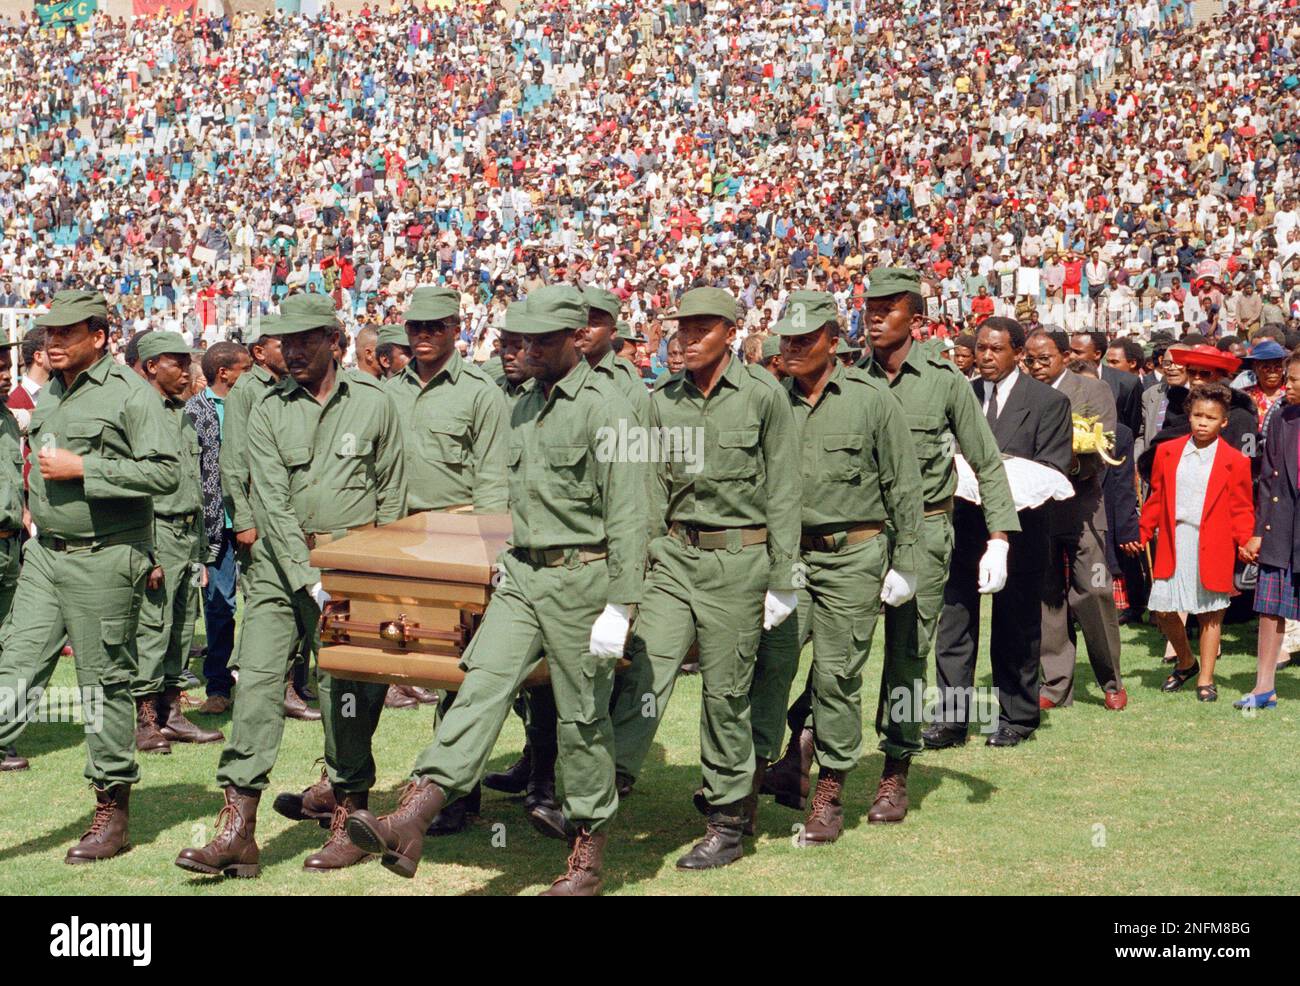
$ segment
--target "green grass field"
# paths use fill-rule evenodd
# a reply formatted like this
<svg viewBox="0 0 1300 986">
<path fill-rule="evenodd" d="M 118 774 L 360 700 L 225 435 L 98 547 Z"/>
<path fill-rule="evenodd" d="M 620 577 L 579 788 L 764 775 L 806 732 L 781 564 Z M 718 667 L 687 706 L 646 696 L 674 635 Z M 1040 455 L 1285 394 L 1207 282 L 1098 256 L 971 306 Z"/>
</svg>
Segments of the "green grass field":
<svg viewBox="0 0 1300 986">
<path fill-rule="evenodd" d="M 963 749 L 924 753 L 911 771 L 911 814 L 901 826 L 869 826 L 864 819 L 882 762 L 873 737 L 847 788 L 845 836 L 831 848 L 795 849 L 790 831 L 802 816 L 763 798 L 759 833 L 743 861 L 713 873 L 677 873 L 672 864 L 704 828 L 690 801 L 697 779 L 699 677 L 681 680 L 645 774 L 614 823 L 606 859 L 605 892 L 666 894 L 859 893 L 1007 894 L 1285 894 L 1300 888 L 1300 859 L 1294 851 L 1300 670 L 1279 673 L 1280 709 L 1248 716 L 1231 708 L 1231 700 L 1253 684 L 1253 624 L 1226 628 L 1218 704 L 1199 704 L 1192 693 L 1160 694 L 1162 638 L 1150 627 L 1123 628 L 1128 710 L 1108 713 L 1081 655 L 1075 707 L 1046 713 L 1036 739 L 1013 750 L 996 750 L 974 740 Z M 19 747 L 33 764 L 26 773 L 0 775 L 0 894 L 509 894 L 537 892 L 563 869 L 566 848 L 533 832 L 517 800 L 486 791 L 482 818 L 467 833 L 426 842 L 421 870 L 412 882 L 397 878 L 373 861 L 337 874 L 303 873 L 300 861 L 324 840 L 314 823 L 291 823 L 270 810 L 274 792 L 302 787 L 317 779 L 322 737 L 320 724 L 289 722 L 276 774 L 258 820 L 264 875 L 253 881 L 195 878 L 171 864 L 181 847 L 206 842 L 222 799 L 212 780 L 219 746 L 177 747 L 171 756 L 144 759 L 142 782 L 133 794 L 132 851 L 105 864 L 69 867 L 61 859 L 88 824 L 93 800 L 81 775 L 85 758 L 78 724 L 31 725 Z M 394 805 L 406 772 L 432 729 L 433 710 L 387 711 L 375 742 L 381 775 L 372 805 L 383 811 Z M 492 770 L 508 765 L 520 749 L 523 730 L 512 715 L 494 754 Z M 881 643 L 877 638 L 864 695 L 876 695 Z M 72 662 L 64 661 L 54 683 L 72 685 Z"/>
</svg>

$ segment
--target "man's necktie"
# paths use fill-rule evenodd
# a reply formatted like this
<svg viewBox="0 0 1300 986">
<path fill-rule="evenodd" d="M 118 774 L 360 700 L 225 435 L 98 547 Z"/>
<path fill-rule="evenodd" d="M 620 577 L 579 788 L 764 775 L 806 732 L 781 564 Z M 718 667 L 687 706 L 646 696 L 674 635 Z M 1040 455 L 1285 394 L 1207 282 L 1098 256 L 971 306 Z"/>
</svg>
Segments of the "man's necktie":
<svg viewBox="0 0 1300 986">
<path fill-rule="evenodd" d="M 998 415 L 997 392 L 997 384 L 993 384 L 991 394 L 986 412 L 986 418 L 991 428 L 996 424 Z"/>
</svg>

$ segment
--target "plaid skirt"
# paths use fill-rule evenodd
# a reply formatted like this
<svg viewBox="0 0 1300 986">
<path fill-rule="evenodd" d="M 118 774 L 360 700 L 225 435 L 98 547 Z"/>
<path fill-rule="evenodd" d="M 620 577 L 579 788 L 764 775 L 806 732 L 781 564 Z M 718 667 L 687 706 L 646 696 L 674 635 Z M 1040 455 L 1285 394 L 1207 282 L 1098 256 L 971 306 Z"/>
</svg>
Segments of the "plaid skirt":
<svg viewBox="0 0 1300 986">
<path fill-rule="evenodd" d="M 1254 610 L 1259 614 L 1277 616 L 1293 620 L 1300 620 L 1300 583 L 1289 568 L 1277 568 L 1261 564 L 1255 594 Z"/>
</svg>

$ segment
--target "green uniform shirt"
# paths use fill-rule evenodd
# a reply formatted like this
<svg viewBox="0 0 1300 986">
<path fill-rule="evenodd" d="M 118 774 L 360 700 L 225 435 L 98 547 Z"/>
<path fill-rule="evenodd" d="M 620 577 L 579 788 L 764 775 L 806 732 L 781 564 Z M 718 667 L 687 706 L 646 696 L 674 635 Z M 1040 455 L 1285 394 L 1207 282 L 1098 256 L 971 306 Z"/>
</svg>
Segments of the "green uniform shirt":
<svg viewBox="0 0 1300 986">
<path fill-rule="evenodd" d="M 256 527 L 249 497 L 249 466 L 246 450 L 246 430 L 251 408 L 267 396 L 277 381 L 268 369 L 255 365 L 240 376 L 227 395 L 219 461 L 225 509 L 232 521 L 232 530 L 237 532 Z"/>
<path fill-rule="evenodd" d="M 509 427 L 507 405 L 499 387 L 479 368 L 467 363 L 454 350 L 445 365 L 426 385 L 419 380 L 414 359 L 385 385 L 396 406 L 402 427 L 409 510 L 440 510 L 472 503 L 475 512 L 505 512 L 508 503 L 505 460 Z"/>
<path fill-rule="evenodd" d="M 401 432 L 394 403 L 380 382 L 364 374 L 338 370 L 334 389 L 323 405 L 291 377 L 286 377 L 254 408 L 248 419 L 248 460 L 252 481 L 251 495 L 255 524 L 292 589 L 308 588 L 316 581 L 303 533 L 340 533 L 360 525 L 392 523 L 406 515 L 406 490 Z"/>
<path fill-rule="evenodd" d="M 491 380 L 499 385 L 503 385 L 505 378 L 505 373 L 502 358 L 498 355 L 490 358 L 481 365 L 481 369 L 488 375 Z"/>
<path fill-rule="evenodd" d="M 42 533 L 68 538 L 94 538 L 140 531 L 145 541 L 152 538 L 153 498 L 174 494 L 181 480 L 175 428 L 169 422 L 155 391 L 140 386 L 139 376 L 106 354 L 66 386 L 61 373 L 56 373 L 42 391 L 30 423 L 28 439 L 34 464 L 29 474 L 31 515 Z M 64 448 L 82 457 L 84 478 L 46 482 L 35 461 L 41 448 Z"/>
<path fill-rule="evenodd" d="M 989 531 L 1015 532 L 1021 530 L 999 449 L 970 383 L 947 359 L 927 352 L 914 342 L 897 374 L 892 381 L 873 359 L 864 367 L 868 375 L 886 385 L 903 408 L 919 464 L 924 504 L 933 505 L 953 495 L 957 484 L 954 454 L 960 450 L 978 479 L 983 511 Z"/>
<path fill-rule="evenodd" d="M 546 549 L 606 545 L 608 555 L 609 603 L 630 604 L 640 602 L 645 555 L 644 463 L 633 457 L 603 454 L 609 435 L 617 433 L 618 420 L 632 413 L 626 402 L 609 382 L 581 361 L 552 388 L 549 398 L 536 382 L 524 389 L 512 412 L 508 454 L 510 505 L 513 524 L 512 545 L 523 549 Z"/>
<path fill-rule="evenodd" d="M 865 522 L 889 522 L 894 532 L 892 567 L 903 572 L 915 573 L 914 551 L 922 518 L 921 480 L 911 437 L 901 408 L 887 390 L 861 370 L 836 364 L 815 407 L 801 397 L 793 377 L 784 381 L 799 429 L 803 497 L 802 528 L 812 534 L 827 533 Z"/>
<path fill-rule="evenodd" d="M 801 528 L 801 481 L 798 469 L 797 430 L 788 395 L 766 370 L 746 365 L 732 356 L 712 393 L 706 399 L 684 371 L 661 379 L 651 398 L 650 425 L 661 437 L 661 446 L 685 439 L 696 455 L 660 455 L 651 524 L 679 522 L 709 529 L 766 526 L 770 590 L 790 591 Z"/>
<path fill-rule="evenodd" d="M 648 422 L 650 395 L 644 383 L 629 362 L 616 356 L 611 349 L 592 368 L 614 383 L 617 390 L 622 393 L 633 410 L 636 423 L 643 426 Z"/>
<path fill-rule="evenodd" d="M 15 417 L 8 407 L 0 403 L 0 530 L 17 531 L 22 526 L 23 496 L 23 457 L 21 443 L 21 433 Z"/>
<path fill-rule="evenodd" d="M 159 517 L 202 512 L 202 484 L 200 468 L 200 455 L 197 432 L 192 421 L 184 412 L 184 401 L 164 400 L 163 405 L 164 413 L 173 430 L 179 453 L 181 480 L 175 492 L 154 498 L 154 511 Z"/>
</svg>

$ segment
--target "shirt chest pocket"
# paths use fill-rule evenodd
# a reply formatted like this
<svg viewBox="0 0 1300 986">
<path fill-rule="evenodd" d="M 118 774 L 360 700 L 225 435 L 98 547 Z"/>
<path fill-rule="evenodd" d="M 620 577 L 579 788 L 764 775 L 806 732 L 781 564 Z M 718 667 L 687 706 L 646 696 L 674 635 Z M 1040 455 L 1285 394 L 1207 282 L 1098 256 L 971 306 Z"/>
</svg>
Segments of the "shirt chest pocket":
<svg viewBox="0 0 1300 986">
<path fill-rule="evenodd" d="M 470 458 L 468 423 L 450 421 L 431 424 L 425 434 L 424 451 L 427 459 L 452 467 L 459 468 L 469 462 Z"/>
<path fill-rule="evenodd" d="M 108 422 L 96 420 L 68 422 L 63 429 L 66 449 L 78 455 L 108 452 L 120 455 L 126 453 L 125 444 L 120 433 Z M 58 441 L 52 438 L 52 432 L 46 432 L 33 446 L 38 449 L 59 445 Z"/>
<path fill-rule="evenodd" d="M 560 499 L 591 500 L 596 493 L 593 463 L 590 457 L 589 448 L 585 445 L 551 445 L 544 448 L 548 469 L 544 483 Z"/>
<path fill-rule="evenodd" d="M 334 451 L 334 460 L 338 473 L 338 489 L 360 489 L 369 488 L 368 472 L 373 459 L 374 441 L 344 434 Z"/>
<path fill-rule="evenodd" d="M 712 480 L 752 480 L 758 475 L 758 456 L 759 428 L 752 428 L 719 431 L 713 463 L 706 461 L 705 469 Z"/>
<path fill-rule="evenodd" d="M 861 481 L 864 436 L 856 434 L 825 435 L 823 442 L 822 474 L 824 479 L 829 482 L 856 483 Z"/>
<path fill-rule="evenodd" d="M 930 413 L 909 413 L 906 418 L 916 452 L 920 461 L 929 461 L 942 457 L 951 458 L 954 451 L 953 443 L 945 417 Z"/>
</svg>

